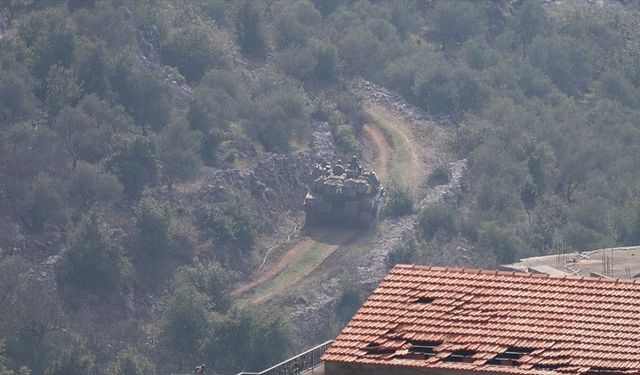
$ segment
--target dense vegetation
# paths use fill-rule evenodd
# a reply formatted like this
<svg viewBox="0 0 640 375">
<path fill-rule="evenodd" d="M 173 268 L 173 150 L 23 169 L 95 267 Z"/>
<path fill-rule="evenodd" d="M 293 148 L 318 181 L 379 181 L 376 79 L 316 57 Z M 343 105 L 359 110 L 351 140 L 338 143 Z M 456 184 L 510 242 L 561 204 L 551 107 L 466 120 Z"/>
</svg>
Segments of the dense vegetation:
<svg viewBox="0 0 640 375">
<path fill-rule="evenodd" d="M 640 84 L 640 10 L 635 2 L 600 9 L 542 9 L 540 1 L 365 1 L 327 0 L 278 2 L 203 0 L 176 3 L 168 0 L 11 0 L 0 7 L 0 317 L 0 373 L 69 374 L 152 374 L 157 369 L 183 369 L 204 361 L 220 373 L 258 369 L 286 355 L 291 345 L 286 320 L 275 310 L 234 305 L 228 288 L 249 273 L 264 220 L 251 204 L 252 192 L 233 189 L 223 201 L 202 202 L 195 208 L 173 197 L 209 169 L 241 166 L 241 154 L 232 141 L 248 141 L 260 152 L 290 153 L 305 147 L 315 119 L 329 122 L 340 150 L 357 153 L 356 135 L 366 118 L 347 82 L 359 76 L 396 91 L 432 115 L 450 120 L 456 130 L 455 152 L 469 164 L 465 195 L 456 207 L 435 205 L 420 211 L 416 233 L 390 256 L 389 262 L 429 262 L 441 244 L 457 236 L 503 264 L 525 255 L 543 254 L 560 245 L 581 249 L 640 242 L 639 152 Z M 337 322 L 347 321 L 361 297 L 356 289 L 347 288 L 335 306 Z M 397 185 L 387 213 L 401 216 L 414 210 L 410 194 Z M 432 172 L 425 185 L 445 184 L 451 176 L 444 165 Z"/>
</svg>

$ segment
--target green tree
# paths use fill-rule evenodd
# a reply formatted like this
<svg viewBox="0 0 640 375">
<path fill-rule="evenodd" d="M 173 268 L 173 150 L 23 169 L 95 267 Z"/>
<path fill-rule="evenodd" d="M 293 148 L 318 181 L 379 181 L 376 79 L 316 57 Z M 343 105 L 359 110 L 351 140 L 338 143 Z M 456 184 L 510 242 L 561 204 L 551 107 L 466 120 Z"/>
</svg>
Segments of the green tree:
<svg viewBox="0 0 640 375">
<path fill-rule="evenodd" d="M 405 40 L 408 36 L 410 31 L 416 27 L 417 22 L 415 15 L 418 11 L 412 3 L 402 1 L 404 2 L 394 2 L 391 7 L 390 21 L 396 29 L 402 40 Z"/>
<path fill-rule="evenodd" d="M 449 207 L 444 205 L 433 205 L 426 208 L 419 214 L 418 221 L 418 231 L 424 240 L 431 240 L 439 232 L 449 236 L 456 232 L 456 227 L 453 210 Z"/>
<path fill-rule="evenodd" d="M 77 165 L 76 170 L 72 172 L 68 182 L 68 192 L 70 197 L 73 197 L 72 202 L 83 211 L 89 209 L 99 203 L 107 205 L 116 201 L 122 194 L 123 188 L 116 176 L 102 171 L 100 168 L 87 163 L 82 162 Z"/>
<path fill-rule="evenodd" d="M 61 184 L 57 179 L 45 174 L 39 174 L 33 181 L 27 199 L 27 217 L 25 218 L 27 222 L 27 226 L 36 231 L 40 231 L 44 228 L 45 224 L 51 224 L 64 226 L 68 219 L 68 209 L 64 194 L 61 188 Z"/>
<path fill-rule="evenodd" d="M 329 16 L 332 13 L 341 5 L 346 3 L 346 0 L 312 0 L 315 6 L 321 13 L 325 17 Z"/>
<path fill-rule="evenodd" d="M 441 164 L 433 169 L 433 171 L 428 175 L 427 181 L 430 186 L 444 185 L 449 183 L 451 179 L 451 170 L 447 164 Z"/>
<path fill-rule="evenodd" d="M 202 161 L 199 155 L 201 146 L 200 140 L 201 132 L 190 130 L 184 121 L 178 121 L 165 129 L 160 135 L 158 142 L 158 158 L 160 166 L 162 180 L 168 187 L 171 190 L 174 183 L 179 182 L 186 182 L 198 176 L 202 163 Z"/>
<path fill-rule="evenodd" d="M 482 81 L 479 80 L 468 68 L 460 67 L 452 69 L 450 66 L 441 65 L 437 65 L 424 71 L 416 78 L 416 82 L 413 90 L 419 104 L 428 111 L 441 115 L 445 114 L 457 116 L 459 117 L 468 112 L 476 112 L 480 110 L 486 101 L 488 90 Z"/>
<path fill-rule="evenodd" d="M 61 357 L 56 360 L 49 366 L 45 372 L 45 375 L 84 375 L 92 373 L 96 370 L 95 363 L 95 356 L 88 351 L 84 342 L 73 343 L 70 348 L 65 351 Z"/>
<path fill-rule="evenodd" d="M 509 229 L 502 227 L 497 222 L 483 222 L 478 231 L 478 245 L 484 249 L 493 253 L 496 255 L 498 263 L 501 264 L 511 263 L 517 260 L 522 246 L 517 238 Z"/>
<path fill-rule="evenodd" d="M 55 279 L 52 273 L 43 273 L 31 271 L 26 271 L 20 275 L 15 292 L 15 299 L 12 307 L 14 311 L 10 314 L 16 317 L 15 334 L 11 344 L 11 353 L 16 363 L 28 364 L 33 371 L 41 373 L 47 364 L 50 351 L 46 344 L 56 332 L 62 328 L 64 316 L 61 302 L 59 298 Z"/>
<path fill-rule="evenodd" d="M 211 69 L 219 69 L 228 67 L 231 61 L 219 31 L 217 31 L 213 25 L 206 25 L 190 24 L 185 27 L 177 30 L 170 35 L 166 43 L 162 48 L 162 57 L 166 64 L 177 67 L 181 74 L 190 82 L 197 82 L 204 76 L 205 72 Z"/>
<path fill-rule="evenodd" d="M 145 137 L 137 136 L 123 139 L 116 143 L 115 148 L 115 153 L 111 156 L 107 162 L 107 168 L 115 174 L 123 186 L 125 195 L 131 200 L 136 201 L 140 198 L 145 188 L 155 183 L 158 172 L 157 162 L 155 157 L 156 149 L 154 143 Z"/>
<path fill-rule="evenodd" d="M 117 245 L 106 224 L 99 219 L 96 214 L 92 213 L 80 222 L 68 239 L 68 251 L 66 255 L 67 272 L 62 276 L 76 287 L 101 296 L 110 296 L 120 294 L 129 283 L 133 275 L 133 271 L 130 261 L 124 254 L 122 248 Z"/>
<path fill-rule="evenodd" d="M 290 81 L 273 77 L 262 82 L 263 86 L 256 96 L 253 112 L 249 124 L 249 132 L 262 143 L 267 151 L 278 152 L 288 152 L 292 139 L 304 137 L 309 132 L 310 109 L 304 91 L 297 87 Z"/>
<path fill-rule="evenodd" d="M 253 307 L 245 309 L 233 309 L 225 317 L 214 323 L 212 330 L 203 346 L 203 355 L 212 359 L 215 368 L 222 372 L 233 373 L 240 371 L 258 371 L 265 366 L 265 363 L 276 363 L 286 357 L 290 350 L 291 344 L 285 318 L 275 310 L 257 307 Z"/>
<path fill-rule="evenodd" d="M 313 75 L 319 82 L 334 82 L 338 75 L 338 61 L 337 52 L 334 46 L 330 44 L 317 41 L 312 45 L 313 53 L 316 62 L 314 72 L 313 70 Z"/>
<path fill-rule="evenodd" d="M 106 369 L 106 375 L 156 375 L 156 368 L 150 360 L 132 348 L 128 348 L 121 351 L 118 355 L 115 361 L 111 362 Z"/>
<path fill-rule="evenodd" d="M 519 41 L 523 48 L 525 55 L 528 47 L 537 36 L 546 34 L 551 28 L 551 23 L 546 11 L 542 8 L 541 3 L 534 0 L 526 0 L 519 7 L 515 16 L 510 22 L 510 26 L 514 31 Z"/>
<path fill-rule="evenodd" d="M 433 25 L 433 30 L 432 32 L 434 39 L 441 43 L 445 50 L 458 46 L 474 35 L 482 34 L 485 26 L 481 10 L 477 3 L 464 1 L 438 1 L 431 12 L 431 18 Z"/>
<path fill-rule="evenodd" d="M 213 69 L 206 73 L 196 91 L 193 99 L 190 104 L 188 117 L 191 127 L 203 133 L 201 155 L 204 162 L 208 165 L 215 165 L 217 161 L 217 153 L 220 143 L 223 139 L 224 133 L 229 129 L 229 123 L 237 119 L 242 108 L 248 105 L 248 94 L 238 75 L 230 71 Z"/>
<path fill-rule="evenodd" d="M 82 94 L 82 90 L 77 81 L 76 75 L 72 69 L 67 69 L 57 64 L 50 67 L 46 82 L 47 89 L 46 102 L 49 112 L 53 116 L 57 115 L 63 108 L 70 106 L 74 106 L 77 102 Z"/>
<path fill-rule="evenodd" d="M 57 64 L 68 68 L 71 61 L 74 48 L 74 41 L 75 25 L 68 12 L 64 7 L 49 7 L 41 11 L 31 12 L 23 18 L 18 26 L 18 35 L 26 44 L 33 57 L 29 62 L 37 78 L 45 79 L 51 66 Z"/>
<path fill-rule="evenodd" d="M 55 133 L 47 127 L 30 125 L 25 123 L 20 123 L 9 128 L 0 138 L 0 147 L 2 147 L 2 160 L 4 164 L 0 169 L 7 178 L 6 182 L 10 188 L 12 196 L 18 197 L 20 191 L 24 190 L 24 184 L 30 184 L 32 178 L 39 173 L 60 167 L 63 156 L 60 151 Z"/>
<path fill-rule="evenodd" d="M 169 231 L 170 219 L 169 211 L 166 207 L 162 207 L 158 202 L 150 198 L 142 199 L 136 211 L 136 216 L 135 221 L 137 232 L 137 247 L 142 250 L 145 254 L 153 256 L 159 256 L 167 252 L 170 244 L 170 235 Z"/>
<path fill-rule="evenodd" d="M 262 10 L 258 8 L 258 3 L 253 0 L 244 0 L 240 7 L 235 23 L 237 39 L 243 54 L 250 57 L 260 57 L 267 51 L 267 40 L 264 28 Z"/>
<path fill-rule="evenodd" d="M 275 44 L 278 49 L 283 49 L 294 46 L 302 47 L 307 45 L 309 40 L 313 34 L 314 30 L 320 23 L 322 18 L 320 12 L 309 2 L 305 0 L 289 4 L 281 8 L 279 13 L 274 21 L 274 40 Z"/>
<path fill-rule="evenodd" d="M 640 105 L 640 90 L 633 87 L 632 83 L 625 78 L 620 72 L 612 70 L 607 70 L 600 78 L 600 91 L 603 96 L 619 101 L 622 104 L 631 107 L 635 107 Z"/>
<path fill-rule="evenodd" d="M 340 295 L 333 305 L 333 310 L 341 326 L 343 326 L 347 324 L 355 314 L 362 304 L 363 298 L 361 291 L 352 286 L 348 286 L 344 289 L 343 289 Z"/>
<path fill-rule="evenodd" d="M 312 48 L 307 46 L 302 47 L 295 45 L 282 49 L 278 52 L 274 59 L 276 64 L 281 71 L 286 74 L 294 77 L 300 80 L 306 80 L 310 78 L 314 72 L 317 64 Z"/>
<path fill-rule="evenodd" d="M 108 152 L 110 148 L 111 138 L 111 129 L 105 126 L 100 127 L 96 120 L 77 107 L 72 109 L 67 107 L 60 112 L 53 122 L 53 127 L 57 134 L 64 148 L 65 154 L 72 160 L 72 168 L 75 170 L 78 160 L 83 160 L 89 162 L 94 162 L 105 156 Z"/>
<path fill-rule="evenodd" d="M 111 3 L 103 1 L 97 1 L 90 7 L 75 10 L 72 15 L 78 30 L 78 34 L 88 37 L 93 40 L 100 40 L 105 43 L 105 47 L 111 50 L 122 50 L 128 47 L 135 47 L 137 44 L 136 31 L 134 23 L 132 19 L 127 19 L 122 9 L 119 9 Z M 82 4 L 88 2 L 81 0 Z"/>
<path fill-rule="evenodd" d="M 99 128 L 102 128 L 111 132 L 125 132 L 133 129 L 133 121 L 127 114 L 124 108 L 118 105 L 113 105 L 94 94 L 90 94 L 84 96 L 78 105 L 78 108 L 95 120 Z"/>
<path fill-rule="evenodd" d="M 8 359 L 5 357 L 4 352 L 5 345 L 3 340 L 1 338 L 0 341 L 0 375 L 14 375 L 14 372 L 7 367 Z"/>
<path fill-rule="evenodd" d="M 406 237 L 399 245 L 398 245 L 391 250 L 388 255 L 386 261 L 387 267 L 391 268 L 398 264 L 428 264 L 433 263 L 434 254 L 437 254 L 442 251 L 441 246 L 432 241 L 426 242 L 412 235 Z"/>
<path fill-rule="evenodd" d="M 39 113 L 38 106 L 38 101 L 32 90 L 34 84 L 32 80 L 22 77 L 15 72 L 2 70 L 0 73 L 0 124 L 4 124 L 33 119 L 37 117 Z"/>
<path fill-rule="evenodd" d="M 187 355 L 194 355 L 198 350 L 200 343 L 206 336 L 209 325 L 207 312 L 208 302 L 207 298 L 191 289 L 187 289 L 181 288 L 176 291 L 163 314 L 162 321 L 162 336 L 169 348 L 175 352 Z"/>
<path fill-rule="evenodd" d="M 389 46 L 377 38 L 372 31 L 364 27 L 360 27 L 350 32 L 338 42 L 337 47 L 338 55 L 343 63 L 347 72 L 353 75 L 360 75 L 366 78 L 373 78 L 378 71 L 383 68 L 389 57 Z"/>
<path fill-rule="evenodd" d="M 528 60 L 533 66 L 538 68 L 545 72 L 558 88 L 565 93 L 572 96 L 577 96 L 586 90 L 591 83 L 593 68 L 592 56 L 589 50 L 580 40 L 567 36 L 560 36 L 557 35 L 548 37 L 538 37 L 532 42 L 528 51 Z"/>
<path fill-rule="evenodd" d="M 121 65 L 116 70 L 120 73 L 116 80 L 114 89 L 118 92 L 121 103 L 133 117 L 136 123 L 145 129 L 149 128 L 158 131 L 164 128 L 169 123 L 171 110 L 172 107 L 169 94 L 165 83 L 154 73 L 146 69 L 139 71 L 131 71 Z M 129 62 L 125 60 L 120 64 L 128 64 Z"/>
<path fill-rule="evenodd" d="M 111 70 L 109 52 L 103 41 L 86 38 L 77 38 L 73 56 L 72 67 L 77 76 L 77 80 L 81 84 L 83 91 L 100 95 L 107 98 L 110 94 L 111 85 L 110 80 Z"/>
<path fill-rule="evenodd" d="M 197 264 L 191 267 L 181 267 L 176 273 L 176 285 L 180 288 L 192 288 L 196 291 L 208 297 L 212 306 L 216 311 L 225 312 L 231 307 L 232 302 L 232 297 L 229 289 L 232 283 L 238 279 L 238 274 L 216 263 L 209 263 L 207 264 Z"/>
<path fill-rule="evenodd" d="M 241 264 L 248 253 L 254 245 L 257 238 L 260 223 L 259 218 L 254 206 L 251 203 L 251 196 L 246 192 L 240 191 L 236 191 L 229 195 L 226 201 L 219 207 L 212 207 L 205 211 L 200 216 L 199 223 L 201 227 L 211 230 L 213 234 L 223 247 L 225 251 L 221 256 L 225 263 L 236 265 Z"/>
<path fill-rule="evenodd" d="M 394 217 L 410 214 L 413 212 L 414 201 L 410 190 L 405 187 L 397 184 L 390 184 L 386 190 L 387 190 L 388 197 L 385 206 L 385 211 L 389 216 Z"/>
</svg>

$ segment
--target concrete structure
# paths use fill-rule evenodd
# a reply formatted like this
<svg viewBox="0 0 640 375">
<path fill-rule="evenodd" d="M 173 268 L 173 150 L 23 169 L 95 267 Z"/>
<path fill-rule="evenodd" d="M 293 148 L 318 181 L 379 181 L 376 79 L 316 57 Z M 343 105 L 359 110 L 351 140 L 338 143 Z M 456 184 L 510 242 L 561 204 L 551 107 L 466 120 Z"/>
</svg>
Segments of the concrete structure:
<svg viewBox="0 0 640 375">
<path fill-rule="evenodd" d="M 640 247 L 634 246 L 632 247 L 623 247 L 602 249 L 584 252 L 571 252 L 523 259 L 516 263 L 501 266 L 501 270 L 522 272 L 545 273 L 552 275 L 565 275 L 622 278 L 636 278 L 640 276 Z"/>
<path fill-rule="evenodd" d="M 325 375 L 389 375 L 445 374 L 450 375 L 473 374 L 525 374 L 640 375 L 640 280 L 583 277 L 530 273 L 399 265 L 389 273 L 322 357 Z"/>
</svg>

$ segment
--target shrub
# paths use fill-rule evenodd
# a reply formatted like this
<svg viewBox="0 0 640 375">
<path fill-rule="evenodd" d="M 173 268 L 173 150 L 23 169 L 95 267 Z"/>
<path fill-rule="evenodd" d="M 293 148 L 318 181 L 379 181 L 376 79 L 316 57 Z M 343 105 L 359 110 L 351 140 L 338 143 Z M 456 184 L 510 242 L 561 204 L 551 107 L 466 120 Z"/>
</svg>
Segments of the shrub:
<svg viewBox="0 0 640 375">
<path fill-rule="evenodd" d="M 32 119 L 38 117 L 38 101 L 32 91 L 33 82 L 29 78 L 24 78 L 14 72 L 9 72 L 4 70 L 0 72 L 0 124 Z"/>
<path fill-rule="evenodd" d="M 88 351 L 84 342 L 72 344 L 71 348 L 67 349 L 60 358 L 53 362 L 45 371 L 45 375 L 82 375 L 94 373 L 95 369 L 95 356 Z"/>
<path fill-rule="evenodd" d="M 262 12 L 258 7 L 256 1 L 249 0 L 245 0 L 240 8 L 235 22 L 237 37 L 242 53 L 247 56 L 254 57 L 262 56 L 267 51 L 267 39 L 264 29 Z"/>
<path fill-rule="evenodd" d="M 292 81 L 285 78 L 280 77 L 279 81 L 264 80 L 256 96 L 253 113 L 249 122 L 249 132 L 260 141 L 267 151 L 276 152 L 289 152 L 291 141 L 296 138 L 301 138 L 308 133 L 311 108 L 305 92 Z M 277 80 L 279 77 L 271 77 Z"/>
<path fill-rule="evenodd" d="M 208 28 L 203 25 L 195 25 L 191 24 L 178 30 L 170 36 L 167 42 L 162 49 L 163 60 L 169 65 L 177 67 L 180 73 L 190 82 L 196 82 L 201 80 L 206 71 L 215 68 L 225 68 L 229 66 L 231 62 L 228 51 L 225 48 L 223 39 L 210 24 Z"/>
<path fill-rule="evenodd" d="M 248 193 L 240 191 L 232 192 L 227 200 L 221 207 L 208 209 L 200 220 L 200 224 L 213 231 L 216 238 L 220 241 L 223 246 L 233 248 L 241 254 L 246 253 L 253 247 L 258 234 L 259 218 Z M 239 261 L 235 255 L 230 257 L 228 253 L 226 257 L 229 260 Z"/>
<path fill-rule="evenodd" d="M 64 226 L 68 219 L 68 213 L 67 204 L 59 181 L 45 174 L 39 174 L 34 180 L 27 198 L 27 215 L 28 226 L 37 231 L 41 231 L 45 224 L 54 224 Z"/>
<path fill-rule="evenodd" d="M 391 252 L 388 253 L 386 261 L 388 268 L 391 268 L 398 264 L 427 264 L 432 262 L 431 258 L 434 252 L 441 251 L 440 249 L 435 249 L 433 244 L 430 242 L 424 242 L 417 238 L 412 236 L 410 236 L 402 241 L 399 245 L 393 248 Z"/>
<path fill-rule="evenodd" d="M 71 200 L 82 209 L 91 208 L 94 204 L 101 203 L 108 204 L 117 200 L 123 191 L 123 187 L 115 176 L 111 174 L 102 172 L 100 169 L 88 163 L 80 162 L 75 171 L 73 171 L 69 181 L 68 190 L 70 196 L 74 198 Z"/>
<path fill-rule="evenodd" d="M 201 341 L 206 335 L 208 328 L 207 308 L 208 304 L 206 297 L 190 289 L 180 288 L 175 293 L 168 305 L 163 315 L 162 322 L 162 337 L 170 349 L 176 352 L 188 355 L 194 355 L 197 351 Z"/>
<path fill-rule="evenodd" d="M 203 355 L 212 359 L 216 369 L 223 373 L 236 373 L 243 370 L 259 371 L 268 363 L 276 363 L 286 357 L 290 350 L 291 344 L 288 333 L 288 328 L 285 317 L 275 309 L 252 306 L 242 310 L 232 309 L 225 317 L 214 323 L 212 331 L 203 346 Z"/>
<path fill-rule="evenodd" d="M 119 353 L 115 361 L 109 364 L 106 371 L 106 375 L 155 375 L 156 371 L 155 367 L 148 358 L 137 352 L 133 349 L 125 349 Z"/>
<path fill-rule="evenodd" d="M 176 283 L 179 288 L 192 288 L 201 294 L 205 295 L 209 298 L 213 308 L 218 311 L 226 311 L 231 307 L 232 297 L 228 289 L 233 282 L 237 280 L 239 274 L 216 263 L 210 263 L 208 264 L 198 264 L 192 267 L 182 267 L 176 273 Z"/>
<path fill-rule="evenodd" d="M 451 178 L 451 172 L 449 166 L 445 164 L 441 164 L 435 168 L 430 174 L 427 181 L 430 186 L 444 185 L 449 183 Z"/>
<path fill-rule="evenodd" d="M 335 127 L 334 133 L 334 137 L 336 145 L 339 149 L 348 154 L 352 154 L 357 153 L 359 147 L 358 142 L 355 137 L 353 127 L 349 125 L 343 124 Z"/>
<path fill-rule="evenodd" d="M 160 135 L 158 142 L 158 158 L 160 162 L 162 181 L 171 189 L 174 183 L 190 181 L 198 176 L 202 165 L 202 159 L 200 158 L 201 142 L 201 132 L 190 130 L 185 122 L 178 121 L 165 129 Z"/>
<path fill-rule="evenodd" d="M 115 174 L 123 186 L 125 195 L 131 200 L 137 201 L 146 187 L 155 183 L 157 176 L 157 165 L 155 156 L 156 150 L 154 143 L 143 137 L 134 137 L 129 139 L 125 139 L 119 142 L 116 146 L 116 152 L 111 156 L 107 162 L 107 168 Z"/>
<path fill-rule="evenodd" d="M 408 188 L 395 184 L 389 184 L 387 190 L 387 197 L 385 207 L 386 214 L 392 217 L 396 217 L 411 214 L 413 211 L 414 201 L 411 192 Z"/>
<path fill-rule="evenodd" d="M 317 63 L 314 54 L 314 52 L 311 47 L 302 47 L 294 45 L 295 46 L 288 47 L 279 51 L 275 57 L 275 63 L 282 72 L 301 80 L 307 80 L 315 71 Z"/>
<path fill-rule="evenodd" d="M 170 216 L 167 209 L 151 198 L 145 198 L 139 204 L 136 213 L 135 221 L 137 232 L 137 247 L 143 251 L 146 255 L 157 256 L 161 255 L 167 252 L 170 240 L 169 235 Z"/>
<path fill-rule="evenodd" d="M 424 240 L 432 240 L 437 233 L 442 233 L 445 235 L 449 236 L 455 233 L 457 229 L 454 219 L 454 214 L 453 209 L 445 205 L 437 204 L 425 208 L 420 214 L 418 220 L 418 231 Z"/>
<path fill-rule="evenodd" d="M 522 246 L 520 241 L 510 229 L 502 227 L 497 223 L 492 221 L 493 222 L 485 222 L 481 223 L 478 233 L 478 245 L 484 249 L 493 252 L 496 256 L 497 260 L 499 264 L 511 263 L 517 260 Z"/>
<path fill-rule="evenodd" d="M 350 286 L 342 290 L 339 298 L 335 302 L 333 306 L 333 311 L 341 326 L 346 324 L 355 314 L 362 304 L 363 297 L 360 291 L 352 286 Z"/>
<path fill-rule="evenodd" d="M 64 276 L 70 283 L 76 287 L 101 296 L 107 296 L 120 293 L 133 277 L 133 269 L 129 260 L 124 254 L 123 250 L 116 244 L 110 233 L 108 228 L 94 213 L 80 222 L 68 239 L 68 251 L 66 255 L 66 262 L 67 268 Z"/>
</svg>

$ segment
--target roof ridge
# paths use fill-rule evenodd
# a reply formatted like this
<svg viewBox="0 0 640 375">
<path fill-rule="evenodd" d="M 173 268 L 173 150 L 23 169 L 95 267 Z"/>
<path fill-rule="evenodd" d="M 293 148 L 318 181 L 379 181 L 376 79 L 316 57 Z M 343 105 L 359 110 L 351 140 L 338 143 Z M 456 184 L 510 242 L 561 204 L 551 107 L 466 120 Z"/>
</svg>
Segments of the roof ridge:
<svg viewBox="0 0 640 375">
<path fill-rule="evenodd" d="M 391 271 L 390 273 L 397 269 L 409 269 L 424 270 L 440 272 L 450 272 L 470 274 L 490 274 L 506 276 L 533 278 L 555 279 L 566 280 L 576 280 L 594 282 L 618 283 L 631 284 L 639 284 L 638 279 L 631 279 L 611 278 L 584 276 L 562 275 L 537 274 L 533 273 L 512 271 L 506 271 L 470 268 L 445 267 L 437 266 L 410 264 L 397 264 Z"/>
</svg>

